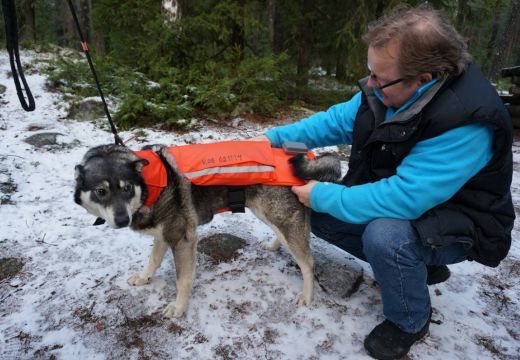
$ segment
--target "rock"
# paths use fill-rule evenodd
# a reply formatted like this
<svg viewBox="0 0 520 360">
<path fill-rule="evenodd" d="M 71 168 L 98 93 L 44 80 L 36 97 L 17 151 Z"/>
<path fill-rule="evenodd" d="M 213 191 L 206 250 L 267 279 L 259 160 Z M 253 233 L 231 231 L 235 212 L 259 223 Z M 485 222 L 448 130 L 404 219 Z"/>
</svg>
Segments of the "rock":
<svg viewBox="0 0 520 360">
<path fill-rule="evenodd" d="M 14 204 L 14 203 L 11 199 L 11 195 L 17 191 L 17 186 L 9 175 L 7 178 L 4 178 L 0 172 L 0 205 L 10 204 Z"/>
<path fill-rule="evenodd" d="M 46 133 L 40 133 L 32 135 L 25 139 L 25 142 L 38 148 L 44 147 L 45 146 L 49 146 L 58 145 L 57 138 L 59 136 L 63 136 L 63 134 L 52 132 L 48 132 Z"/>
<path fill-rule="evenodd" d="M 200 240 L 198 244 L 198 251 L 212 258 L 217 263 L 224 262 L 228 262 L 237 256 L 237 251 L 245 247 L 246 241 L 234 235 L 223 233 L 225 234 L 217 234 L 206 237 Z"/>
<path fill-rule="evenodd" d="M 21 270 L 23 266 L 23 262 L 19 259 L 15 258 L 0 258 L 0 281 L 1 281 L 5 279 L 14 277 Z"/>
<path fill-rule="evenodd" d="M 81 102 L 71 104 L 67 117 L 73 119 L 83 121 L 89 121 L 97 119 L 103 117 L 105 114 L 102 102 L 95 100 L 89 99 Z"/>
<path fill-rule="evenodd" d="M 520 96 L 520 86 L 514 85 L 509 88 L 509 93 L 513 95 Z"/>
<path fill-rule="evenodd" d="M 317 281 L 323 290 L 336 297 L 343 298 L 347 298 L 357 291 L 363 279 L 363 268 L 353 260 L 351 260 L 344 258 L 329 257 L 321 254 L 314 254 L 315 260 L 315 274 Z"/>
<path fill-rule="evenodd" d="M 250 105 L 245 103 L 238 103 L 230 115 L 233 117 L 237 117 L 242 114 L 248 113 L 252 113 L 253 111 Z"/>
<path fill-rule="evenodd" d="M 27 131 L 31 131 L 31 132 L 44 130 L 46 128 L 45 125 L 34 124 L 30 124 L 27 128 Z"/>
<path fill-rule="evenodd" d="M 0 95 L 4 94 L 5 93 L 7 89 L 6 86 L 0 84 Z"/>
</svg>

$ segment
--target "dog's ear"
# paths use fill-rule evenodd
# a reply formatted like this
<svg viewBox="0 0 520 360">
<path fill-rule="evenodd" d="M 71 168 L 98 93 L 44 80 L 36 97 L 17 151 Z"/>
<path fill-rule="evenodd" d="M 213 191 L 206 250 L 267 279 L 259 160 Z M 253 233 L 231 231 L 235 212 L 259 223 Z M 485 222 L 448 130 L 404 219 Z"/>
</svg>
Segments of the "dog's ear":
<svg viewBox="0 0 520 360">
<path fill-rule="evenodd" d="M 84 178 L 84 167 L 81 165 L 76 165 L 75 168 L 75 179 L 77 183 L 82 183 Z"/>
<path fill-rule="evenodd" d="M 149 161 L 145 159 L 140 159 L 135 161 L 134 160 L 134 165 L 136 170 L 139 172 L 141 172 L 143 168 L 144 167 L 149 164 Z"/>
</svg>

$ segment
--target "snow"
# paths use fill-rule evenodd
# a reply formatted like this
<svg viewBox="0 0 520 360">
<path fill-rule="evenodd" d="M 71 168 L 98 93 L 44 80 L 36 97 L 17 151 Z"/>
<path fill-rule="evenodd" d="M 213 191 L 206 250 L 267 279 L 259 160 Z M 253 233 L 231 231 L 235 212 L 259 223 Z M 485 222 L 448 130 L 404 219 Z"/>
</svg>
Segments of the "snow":
<svg viewBox="0 0 520 360">
<path fill-rule="evenodd" d="M 274 240 L 274 233 L 250 214 L 219 214 L 213 222 L 198 229 L 200 238 L 224 231 L 246 239 L 248 243 L 235 260 L 228 263 L 215 264 L 200 254 L 193 292 L 186 315 L 179 319 L 165 319 L 159 314 L 166 304 L 175 298 L 175 274 L 171 253 L 167 255 L 152 284 L 135 288 L 127 284 L 127 278 L 145 267 L 151 246 L 151 239 L 126 229 L 114 230 L 104 226 L 91 226 L 94 218 L 73 202 L 74 168 L 89 147 L 114 141 L 103 119 L 96 122 L 80 122 L 67 119 L 64 104 L 59 94 L 48 92 L 44 85 L 46 78 L 34 71 L 26 76 L 36 100 L 37 110 L 26 114 L 20 107 L 9 71 L 7 54 L 0 51 L 0 84 L 8 88 L 0 98 L 0 182 L 13 181 L 18 188 L 11 195 L 11 202 L 0 205 L 0 258 L 11 257 L 23 259 L 24 267 L 16 277 L 0 281 L 0 359 L 56 358 L 61 359 L 178 358 L 201 359 L 230 358 L 303 359 L 368 359 L 362 343 L 365 337 L 383 318 L 379 291 L 368 265 L 360 262 L 365 271 L 361 287 L 351 297 L 344 299 L 325 293 L 316 285 L 314 301 L 308 308 L 298 308 L 292 302 L 302 286 L 302 276 L 286 250 L 275 253 L 263 251 L 261 244 Z M 516 221 L 510 255 L 495 270 L 470 261 L 451 266 L 452 277 L 445 283 L 430 287 L 434 313 L 429 335 L 413 347 L 409 355 L 410 359 L 518 359 L 520 355 L 519 299 L 520 287 L 520 262 L 519 227 Z M 181 134 L 143 128 L 148 143 L 180 144 L 240 138 L 260 134 L 266 127 L 245 121 L 233 128 L 208 125 L 197 131 Z M 22 140 L 38 132 L 55 132 L 63 134 L 57 146 L 36 149 Z M 516 208 L 520 202 L 520 142 L 514 142 L 515 171 L 512 188 Z M 313 236 L 313 253 L 323 253 L 347 261 L 349 256 Z M 35 59 L 40 55 L 30 52 L 22 52 L 24 63 Z M 120 133 L 123 139 L 130 138 L 132 131 Z M 142 145 L 134 142 L 129 145 L 136 148 Z M 36 124 L 41 130 L 30 130 Z"/>
</svg>

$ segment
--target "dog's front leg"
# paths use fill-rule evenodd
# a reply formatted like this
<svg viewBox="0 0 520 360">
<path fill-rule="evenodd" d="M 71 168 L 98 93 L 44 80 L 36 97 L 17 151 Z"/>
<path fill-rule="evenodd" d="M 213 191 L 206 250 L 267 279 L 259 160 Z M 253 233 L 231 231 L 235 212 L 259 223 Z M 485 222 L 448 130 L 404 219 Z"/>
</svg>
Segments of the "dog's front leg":
<svg viewBox="0 0 520 360">
<path fill-rule="evenodd" d="M 163 241 L 162 237 L 155 236 L 153 245 L 148 264 L 144 272 L 135 274 L 128 279 L 128 284 L 135 286 L 141 286 L 149 283 L 160 265 L 162 261 L 166 251 L 168 249 L 168 245 Z"/>
<path fill-rule="evenodd" d="M 167 317 L 179 317 L 183 315 L 186 310 L 190 294 L 191 294 L 196 267 L 196 254 L 197 238 L 194 231 L 188 231 L 185 238 L 182 238 L 175 246 L 173 250 L 176 272 L 176 277 L 177 297 L 175 301 L 170 302 L 164 310 L 163 315 Z"/>
</svg>

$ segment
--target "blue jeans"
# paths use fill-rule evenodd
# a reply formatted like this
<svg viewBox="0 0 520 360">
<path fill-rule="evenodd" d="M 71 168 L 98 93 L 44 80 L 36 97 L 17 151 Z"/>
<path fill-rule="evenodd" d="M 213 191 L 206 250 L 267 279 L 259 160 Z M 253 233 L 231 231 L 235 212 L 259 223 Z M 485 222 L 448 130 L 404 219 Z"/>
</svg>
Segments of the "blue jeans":
<svg viewBox="0 0 520 360">
<path fill-rule="evenodd" d="M 377 219 L 365 225 L 345 223 L 327 214 L 312 212 L 311 221 L 312 231 L 315 235 L 340 248 L 360 259 L 368 262 L 372 268 L 376 279 L 380 286 L 384 313 L 385 317 L 405 332 L 415 333 L 421 330 L 428 320 L 431 307 L 429 293 L 426 282 L 427 273 L 426 265 L 437 265 L 457 263 L 466 260 L 467 255 L 461 243 L 455 243 L 446 247 L 437 248 L 434 256 L 431 247 L 423 245 L 416 231 L 410 221 L 386 218 Z"/>
</svg>

